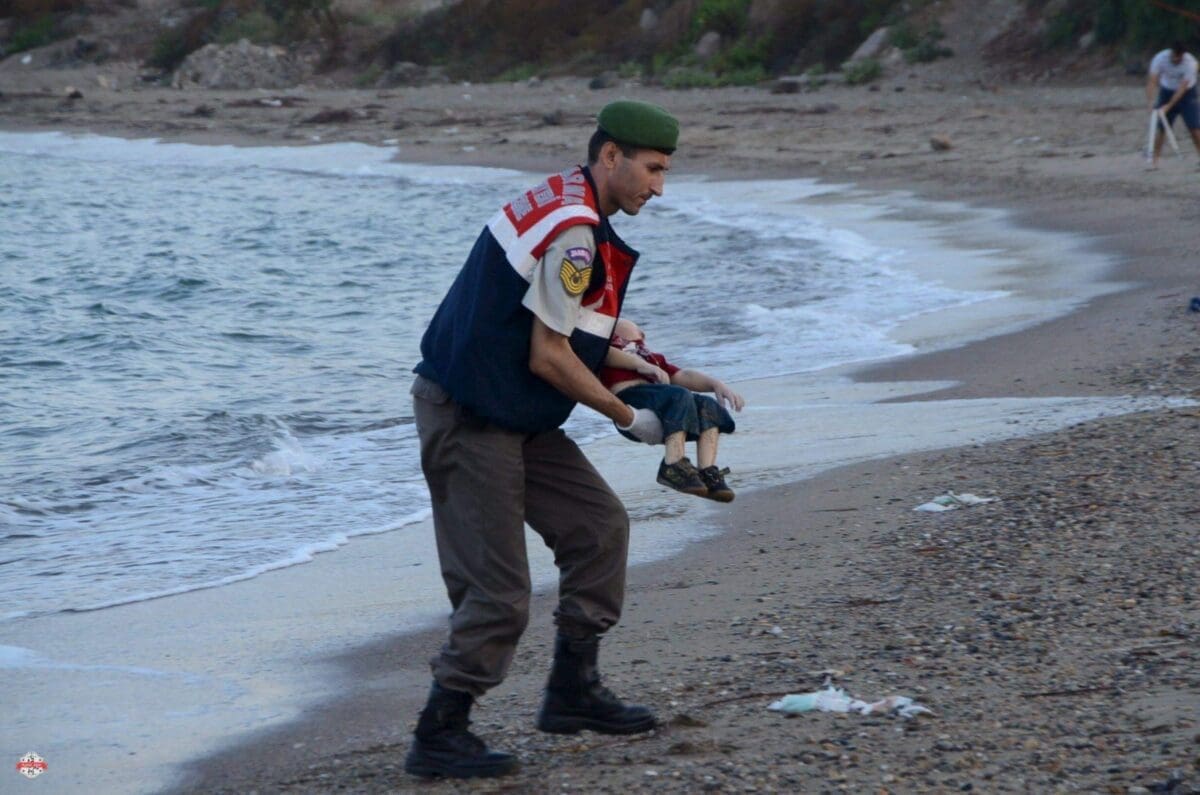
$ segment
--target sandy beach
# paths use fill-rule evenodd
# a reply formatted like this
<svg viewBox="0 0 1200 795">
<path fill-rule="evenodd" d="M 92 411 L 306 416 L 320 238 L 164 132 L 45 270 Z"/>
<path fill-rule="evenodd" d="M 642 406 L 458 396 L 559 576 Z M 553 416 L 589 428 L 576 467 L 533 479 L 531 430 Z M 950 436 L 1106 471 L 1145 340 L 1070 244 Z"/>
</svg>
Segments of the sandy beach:
<svg viewBox="0 0 1200 795">
<path fill-rule="evenodd" d="M 1200 792 L 1200 608 L 1196 605 L 1200 538 L 1195 486 L 1200 470 L 1200 408 L 1181 406 L 1097 420 L 1056 432 L 859 463 L 806 480 L 742 494 L 720 517 L 721 533 L 668 560 L 632 569 L 625 617 L 602 646 L 602 669 L 615 692 L 653 705 L 667 724 L 650 735 L 628 738 L 540 736 L 532 727 L 551 651 L 553 594 L 540 594 L 510 678 L 475 709 L 476 729 L 495 746 L 521 754 L 520 774 L 476 783 L 422 783 L 403 774 L 402 761 L 442 631 L 397 636 L 330 659 L 342 695 L 308 711 L 301 719 L 190 766 L 177 792 L 960 792 Z M 1200 398 L 1199 316 L 1186 308 L 1200 287 L 1195 271 L 1198 172 L 1193 151 L 1144 173 L 1141 78 L 1103 75 L 1088 83 L 1007 85 L 972 72 L 903 71 L 871 86 L 779 95 L 758 88 L 671 92 L 631 84 L 593 92 L 582 79 L 376 91 L 321 88 L 246 93 L 101 88 L 94 73 L 44 70 L 24 75 L 7 61 L 0 70 L 0 126 L 7 130 L 56 130 L 240 145 L 349 141 L 394 145 L 403 161 L 503 166 L 548 172 L 580 159 L 595 109 L 622 95 L 657 101 L 679 115 L 684 132 L 673 172 L 731 178 L 798 176 L 1008 211 L 1023 226 L 1085 236 L 1087 246 L 1117 262 L 1108 279 L 1125 285 L 1063 317 L 945 351 L 895 360 L 855 373 L 862 382 L 940 382 L 938 389 L 899 401 L 1101 396 Z M 786 718 L 765 708 L 779 695 L 815 690 L 828 678 L 862 699 L 908 694 L 934 712 L 914 719 L 815 713 Z M 995 502 L 940 514 L 913 512 L 914 506 L 949 490 L 999 498 Z M 82 86 L 82 99 L 64 99 L 65 86 Z M 931 148 L 933 135 L 947 136 L 951 149 Z"/>
</svg>

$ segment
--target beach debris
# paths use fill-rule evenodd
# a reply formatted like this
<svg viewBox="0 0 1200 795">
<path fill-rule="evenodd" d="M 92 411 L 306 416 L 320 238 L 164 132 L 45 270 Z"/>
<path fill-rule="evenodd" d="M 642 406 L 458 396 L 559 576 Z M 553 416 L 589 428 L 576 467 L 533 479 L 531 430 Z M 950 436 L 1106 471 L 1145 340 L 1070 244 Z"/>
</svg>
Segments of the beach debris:
<svg viewBox="0 0 1200 795">
<path fill-rule="evenodd" d="M 349 109 L 338 109 L 326 108 L 304 119 L 302 123 L 309 124 L 328 124 L 347 123 L 355 119 L 355 112 Z"/>
<path fill-rule="evenodd" d="M 210 105 L 202 103 L 194 107 L 192 111 L 185 115 L 204 118 L 212 118 L 217 111 Z"/>
<path fill-rule="evenodd" d="M 256 107 L 279 108 L 292 108 L 305 103 L 306 99 L 301 96 L 277 96 L 232 100 L 224 103 L 226 107 Z"/>
<path fill-rule="evenodd" d="M 868 702 L 854 698 L 841 689 L 833 686 L 827 679 L 824 688 L 820 690 L 801 694 L 789 694 L 769 705 L 768 709 L 789 714 L 797 714 L 814 711 L 847 713 L 852 712 L 864 715 L 896 715 L 907 719 L 922 714 L 933 714 L 931 710 L 906 696 L 890 696 L 874 702 Z"/>
<path fill-rule="evenodd" d="M 556 109 L 543 115 L 541 120 L 544 125 L 549 126 L 559 126 L 563 124 L 565 116 L 561 109 Z"/>
<path fill-rule="evenodd" d="M 1189 311 L 1194 312 L 1200 312 L 1200 296 L 1191 298 L 1189 305 Z"/>
<path fill-rule="evenodd" d="M 949 491 L 917 506 L 914 510 L 926 512 L 941 512 L 993 502 L 1000 501 L 996 497 L 982 497 L 969 493 L 957 493 Z"/>
<path fill-rule="evenodd" d="M 937 151 L 948 151 L 953 148 L 953 144 L 949 136 L 942 134 L 936 134 L 930 137 L 929 143 L 932 150 Z"/>
<path fill-rule="evenodd" d="M 64 90 L 65 97 L 70 100 L 83 99 L 83 94 L 79 89 L 68 85 Z"/>
<path fill-rule="evenodd" d="M 834 103 L 818 103 L 805 110 L 799 112 L 817 115 L 823 115 L 836 112 L 840 109 L 838 105 Z"/>
</svg>

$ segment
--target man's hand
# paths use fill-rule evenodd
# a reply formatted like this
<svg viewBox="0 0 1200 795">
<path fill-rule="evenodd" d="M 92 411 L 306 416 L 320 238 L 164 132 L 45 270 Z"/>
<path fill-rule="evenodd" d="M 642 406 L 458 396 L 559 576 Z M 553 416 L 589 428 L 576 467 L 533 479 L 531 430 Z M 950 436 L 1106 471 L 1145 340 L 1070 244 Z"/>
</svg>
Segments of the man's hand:
<svg viewBox="0 0 1200 795">
<path fill-rule="evenodd" d="M 663 429 L 660 421 L 653 411 L 643 408 L 633 409 L 634 415 L 632 422 L 627 426 L 617 425 L 618 429 L 631 434 L 640 441 L 649 444 L 660 444 L 663 440 Z"/>
</svg>

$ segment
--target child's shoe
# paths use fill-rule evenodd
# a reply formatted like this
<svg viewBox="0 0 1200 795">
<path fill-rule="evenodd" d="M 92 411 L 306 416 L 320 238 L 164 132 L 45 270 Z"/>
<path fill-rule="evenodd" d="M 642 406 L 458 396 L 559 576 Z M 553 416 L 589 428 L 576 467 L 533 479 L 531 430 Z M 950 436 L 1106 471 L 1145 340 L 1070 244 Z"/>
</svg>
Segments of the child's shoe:
<svg viewBox="0 0 1200 795">
<path fill-rule="evenodd" d="M 657 477 L 657 482 L 672 489 L 695 496 L 709 496 L 709 490 L 699 473 L 686 456 L 674 463 L 669 465 L 664 460 L 660 465 Z"/>
<path fill-rule="evenodd" d="M 723 476 L 729 473 L 729 468 L 719 469 L 714 465 L 697 471 L 707 490 L 705 496 L 716 501 L 728 503 L 733 501 L 735 497 L 734 491 L 726 484 Z"/>
</svg>

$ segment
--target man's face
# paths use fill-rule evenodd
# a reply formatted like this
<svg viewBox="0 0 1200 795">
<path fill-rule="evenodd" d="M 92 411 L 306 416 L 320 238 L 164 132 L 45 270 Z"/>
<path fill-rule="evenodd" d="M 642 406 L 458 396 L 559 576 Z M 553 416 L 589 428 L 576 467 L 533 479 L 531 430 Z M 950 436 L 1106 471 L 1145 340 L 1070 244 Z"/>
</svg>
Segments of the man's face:
<svg viewBox="0 0 1200 795">
<path fill-rule="evenodd" d="M 606 195 L 608 207 L 603 208 L 610 214 L 618 209 L 630 215 L 636 215 L 650 198 L 662 195 L 666 174 L 670 166 L 670 156 L 655 150 L 645 149 L 636 150 L 633 157 L 627 157 L 613 144 L 611 152 L 605 152 L 605 161 L 609 172 Z"/>
<path fill-rule="evenodd" d="M 1173 51 L 1172 52 L 1169 58 L 1170 62 L 1174 65 L 1178 65 L 1182 62 L 1183 58 L 1183 53 L 1177 53 Z"/>
</svg>

